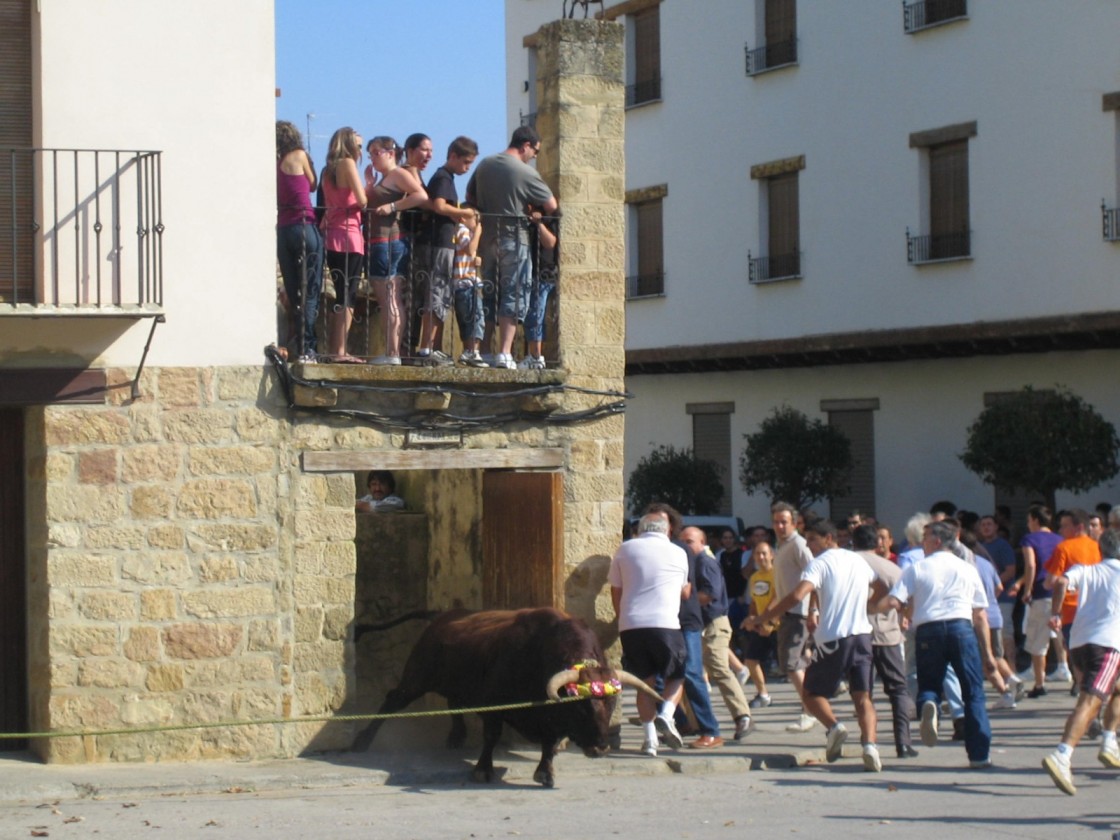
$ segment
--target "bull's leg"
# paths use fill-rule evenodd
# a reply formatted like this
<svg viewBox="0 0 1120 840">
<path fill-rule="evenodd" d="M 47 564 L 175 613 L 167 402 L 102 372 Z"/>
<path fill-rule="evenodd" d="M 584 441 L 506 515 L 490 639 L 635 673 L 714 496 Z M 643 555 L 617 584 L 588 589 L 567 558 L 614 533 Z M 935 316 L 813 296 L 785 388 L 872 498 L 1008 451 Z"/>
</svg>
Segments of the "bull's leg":
<svg viewBox="0 0 1120 840">
<path fill-rule="evenodd" d="M 533 777 L 535 781 L 545 786 L 550 788 L 554 786 L 554 779 L 552 763 L 553 757 L 557 751 L 557 740 L 554 738 L 546 738 L 542 743 L 542 750 L 541 759 L 535 772 Z"/>
<path fill-rule="evenodd" d="M 500 738 L 503 726 L 501 717 L 492 713 L 483 715 L 483 737 L 484 741 L 481 755 L 472 772 L 472 781 L 490 783 L 493 779 L 493 751 Z"/>
<path fill-rule="evenodd" d="M 399 688 L 390 691 L 382 705 L 378 710 L 378 714 L 390 714 L 402 710 L 415 700 L 416 696 L 402 693 Z M 376 719 L 369 722 L 366 728 L 358 733 L 351 745 L 351 750 L 357 752 L 363 752 L 369 749 L 384 720 Z"/>
</svg>

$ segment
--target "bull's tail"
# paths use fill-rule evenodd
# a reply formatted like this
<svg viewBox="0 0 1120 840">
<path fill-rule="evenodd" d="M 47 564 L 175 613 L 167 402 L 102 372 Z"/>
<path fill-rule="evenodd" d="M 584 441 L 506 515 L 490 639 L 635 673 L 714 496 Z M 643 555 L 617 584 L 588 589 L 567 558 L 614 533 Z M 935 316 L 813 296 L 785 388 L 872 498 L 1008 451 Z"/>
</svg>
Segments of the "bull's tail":
<svg viewBox="0 0 1120 840">
<path fill-rule="evenodd" d="M 410 620 L 430 620 L 439 614 L 440 610 L 416 610 L 404 614 L 386 622 L 380 623 L 374 623 L 354 624 L 353 638 L 356 643 L 365 633 L 384 631 Z"/>
</svg>

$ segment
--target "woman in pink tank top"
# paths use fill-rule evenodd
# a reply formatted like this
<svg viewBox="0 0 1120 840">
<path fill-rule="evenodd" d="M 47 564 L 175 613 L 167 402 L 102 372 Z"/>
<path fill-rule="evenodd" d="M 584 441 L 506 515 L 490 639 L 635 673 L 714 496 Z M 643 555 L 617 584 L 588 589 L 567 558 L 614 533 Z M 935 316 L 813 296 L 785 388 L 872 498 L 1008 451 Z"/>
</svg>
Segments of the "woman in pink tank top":
<svg viewBox="0 0 1120 840">
<path fill-rule="evenodd" d="M 327 161 L 322 181 L 326 210 L 322 222 L 326 252 L 326 261 L 335 290 L 335 302 L 329 325 L 328 352 L 341 361 L 354 362 L 359 361 L 347 353 L 346 342 L 353 315 L 353 302 L 362 268 L 364 249 L 361 220 L 367 200 L 357 165 L 362 155 L 362 138 L 349 126 L 336 131 L 330 140 Z"/>
</svg>

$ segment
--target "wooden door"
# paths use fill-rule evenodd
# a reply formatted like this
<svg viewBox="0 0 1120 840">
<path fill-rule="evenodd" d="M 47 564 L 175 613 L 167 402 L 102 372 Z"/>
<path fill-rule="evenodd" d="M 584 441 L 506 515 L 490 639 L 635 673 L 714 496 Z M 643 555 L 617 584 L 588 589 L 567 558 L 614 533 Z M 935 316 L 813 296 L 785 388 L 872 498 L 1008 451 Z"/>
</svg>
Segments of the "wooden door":
<svg viewBox="0 0 1120 840">
<path fill-rule="evenodd" d="M 547 606 L 563 607 L 563 475 L 559 472 L 523 472 L 490 470 L 483 473 L 482 564 L 482 595 L 484 609 L 496 609 Z"/>
<path fill-rule="evenodd" d="M 0 408 L 0 732 L 27 732 L 27 665 L 25 540 L 24 535 L 24 426 L 22 409 Z M 0 750 L 19 750 L 27 748 L 26 741 L 0 739 Z"/>
</svg>

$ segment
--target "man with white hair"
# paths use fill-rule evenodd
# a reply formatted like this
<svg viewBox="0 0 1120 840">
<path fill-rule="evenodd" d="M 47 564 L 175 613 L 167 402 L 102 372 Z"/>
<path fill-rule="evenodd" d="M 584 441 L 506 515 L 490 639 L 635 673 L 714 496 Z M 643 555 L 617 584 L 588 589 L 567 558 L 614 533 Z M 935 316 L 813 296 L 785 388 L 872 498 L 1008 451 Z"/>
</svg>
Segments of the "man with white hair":
<svg viewBox="0 0 1120 840">
<path fill-rule="evenodd" d="M 1104 715 L 1102 738 L 1098 759 L 1106 767 L 1120 770 L 1120 751 L 1117 744 L 1117 725 L 1120 720 L 1120 689 L 1116 680 L 1120 674 L 1120 558 L 1120 531 L 1110 529 L 1102 533 L 1099 543 L 1103 561 L 1092 565 L 1075 564 L 1055 577 L 1050 607 L 1050 626 L 1056 633 L 1063 627 L 1063 603 L 1067 592 L 1077 594 L 1076 620 L 1071 630 L 1069 655 L 1080 675 L 1080 692 L 1076 706 L 1067 719 L 1061 741 L 1055 751 L 1044 758 L 1042 764 L 1058 788 L 1070 796 L 1076 793 L 1071 770 L 1073 751 L 1104 703 L 1108 703 Z"/>
<path fill-rule="evenodd" d="M 879 611 L 901 610 L 908 604 L 912 605 L 916 640 L 918 688 L 917 703 L 921 711 L 921 738 L 926 747 L 937 745 L 938 710 L 947 667 L 951 664 L 960 681 L 965 714 L 964 740 L 971 767 L 977 769 L 991 767 L 990 748 L 991 734 L 983 688 L 984 674 L 996 670 L 996 665 L 990 649 L 990 638 L 986 612 L 987 599 L 978 571 L 949 550 L 956 544 L 956 524 L 949 521 L 936 521 L 926 525 L 923 542 L 924 558 L 906 569 L 887 597 L 878 604 Z"/>
<path fill-rule="evenodd" d="M 660 709 L 646 694 L 638 695 L 637 707 L 644 734 L 642 753 L 656 757 L 659 734 L 671 748 L 678 749 L 684 744 L 672 718 L 681 697 L 686 653 L 678 616 L 682 600 L 691 594 L 688 578 L 688 559 L 685 550 L 669 541 L 670 523 L 666 512 L 644 514 L 638 525 L 638 536 L 623 543 L 613 557 L 608 574 L 613 606 L 618 617 L 624 668 L 655 687 L 659 677 L 663 680 Z"/>
</svg>

